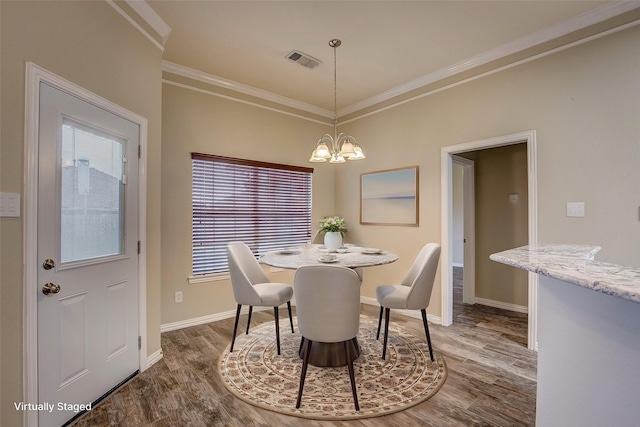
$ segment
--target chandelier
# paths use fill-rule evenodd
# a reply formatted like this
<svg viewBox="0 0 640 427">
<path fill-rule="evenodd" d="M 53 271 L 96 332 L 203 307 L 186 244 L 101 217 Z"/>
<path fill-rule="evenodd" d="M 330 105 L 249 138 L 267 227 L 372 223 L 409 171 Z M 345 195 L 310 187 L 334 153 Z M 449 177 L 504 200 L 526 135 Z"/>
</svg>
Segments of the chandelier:
<svg viewBox="0 0 640 427">
<path fill-rule="evenodd" d="M 337 69 L 336 50 L 341 44 L 340 39 L 331 39 L 328 44 L 334 49 L 334 119 L 333 123 L 334 127 L 334 135 L 325 134 L 319 139 L 316 147 L 313 151 L 309 162 L 326 162 L 328 159 L 330 163 L 345 163 L 345 159 L 352 160 L 364 159 L 365 157 L 362 150 L 357 143 L 355 138 L 345 133 L 338 134 L 337 129 Z"/>
</svg>

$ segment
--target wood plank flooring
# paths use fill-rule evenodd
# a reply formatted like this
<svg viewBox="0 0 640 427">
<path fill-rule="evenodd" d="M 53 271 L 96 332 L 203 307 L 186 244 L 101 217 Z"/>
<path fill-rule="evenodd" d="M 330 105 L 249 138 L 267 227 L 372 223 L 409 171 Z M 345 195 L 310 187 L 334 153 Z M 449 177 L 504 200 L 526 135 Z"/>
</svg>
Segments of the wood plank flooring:
<svg viewBox="0 0 640 427">
<path fill-rule="evenodd" d="M 234 397 L 224 388 L 217 375 L 217 360 L 230 341 L 233 318 L 162 334 L 163 359 L 139 375 L 76 422 L 76 426 L 146 426 L 153 427 L 176 426 L 396 426 L 529 426 L 535 425 L 536 372 L 537 368 L 536 353 L 526 348 L 527 330 L 527 315 L 479 305 L 469 306 L 461 303 L 461 269 L 454 268 L 454 325 L 447 327 L 429 324 L 434 349 L 445 356 L 449 373 L 444 386 L 434 397 L 405 411 L 377 418 L 339 422 L 305 420 L 257 408 Z M 391 322 L 399 324 L 419 336 L 424 336 L 421 320 L 395 315 L 392 310 Z M 273 322 L 273 312 L 254 312 L 252 326 L 265 322 Z M 363 304 L 362 312 L 377 320 L 378 308 Z M 239 329 L 243 330 L 247 318 L 246 314 L 241 318 Z"/>
</svg>

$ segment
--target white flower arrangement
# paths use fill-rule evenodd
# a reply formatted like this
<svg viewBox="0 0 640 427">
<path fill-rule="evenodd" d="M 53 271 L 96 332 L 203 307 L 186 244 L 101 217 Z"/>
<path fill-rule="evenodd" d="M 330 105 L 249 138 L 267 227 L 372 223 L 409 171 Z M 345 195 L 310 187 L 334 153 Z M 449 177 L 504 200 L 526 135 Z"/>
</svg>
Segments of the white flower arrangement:
<svg viewBox="0 0 640 427">
<path fill-rule="evenodd" d="M 327 232 L 339 232 L 343 235 L 348 231 L 344 219 L 337 216 L 324 216 L 322 220 L 319 222 L 320 226 L 320 231 Z"/>
</svg>

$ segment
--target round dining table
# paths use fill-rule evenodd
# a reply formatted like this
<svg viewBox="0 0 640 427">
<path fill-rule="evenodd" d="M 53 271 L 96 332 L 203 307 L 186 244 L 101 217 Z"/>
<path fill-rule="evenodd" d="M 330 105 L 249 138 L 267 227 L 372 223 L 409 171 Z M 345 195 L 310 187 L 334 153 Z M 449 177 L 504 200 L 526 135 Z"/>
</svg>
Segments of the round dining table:
<svg viewBox="0 0 640 427">
<path fill-rule="evenodd" d="M 399 258 L 396 254 L 376 248 L 368 248 L 351 245 L 341 247 L 338 252 L 330 252 L 322 245 L 310 245 L 267 252 L 258 259 L 262 263 L 274 267 L 288 269 L 296 269 L 302 266 L 317 265 L 335 265 L 352 268 L 356 271 L 362 280 L 363 276 L 362 268 L 367 267 L 383 265 L 395 262 Z M 313 342 L 308 362 L 314 366 L 325 367 L 334 367 L 347 365 L 347 361 L 344 352 L 340 351 L 343 343 L 325 343 Z M 349 343 L 358 356 L 360 355 L 360 347 L 356 337 Z M 305 340 L 303 336 L 299 351 L 299 355 L 302 359 Z M 328 259 L 327 255 L 334 256 Z"/>
<path fill-rule="evenodd" d="M 274 267 L 289 269 L 296 269 L 302 266 L 327 264 L 336 265 L 352 268 L 358 268 L 375 266 L 387 264 L 394 262 L 399 258 L 396 254 L 376 248 L 367 248 L 350 245 L 344 247 L 337 252 L 333 252 L 329 253 L 323 245 L 312 244 L 299 247 L 272 251 L 267 252 L 260 257 L 259 261 L 264 264 Z M 334 255 L 336 259 L 327 261 L 324 257 L 327 255 Z"/>
</svg>

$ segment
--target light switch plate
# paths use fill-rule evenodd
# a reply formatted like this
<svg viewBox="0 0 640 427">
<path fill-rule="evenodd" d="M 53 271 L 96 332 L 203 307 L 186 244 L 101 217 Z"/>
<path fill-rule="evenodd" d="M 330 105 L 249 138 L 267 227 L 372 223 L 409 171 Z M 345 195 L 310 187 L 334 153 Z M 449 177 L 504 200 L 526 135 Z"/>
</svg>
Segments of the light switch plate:
<svg viewBox="0 0 640 427">
<path fill-rule="evenodd" d="M 0 217 L 20 217 L 20 193 L 12 193 L 0 192 Z"/>
<path fill-rule="evenodd" d="M 585 203 L 583 202 L 568 202 L 567 205 L 566 212 L 566 216 L 569 217 L 584 217 L 585 215 Z"/>
</svg>

